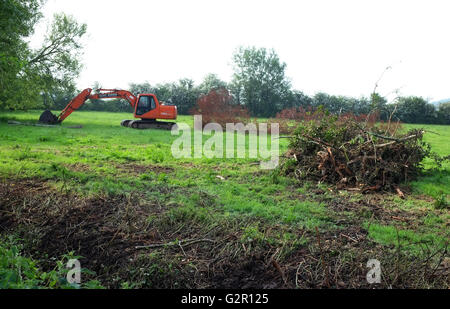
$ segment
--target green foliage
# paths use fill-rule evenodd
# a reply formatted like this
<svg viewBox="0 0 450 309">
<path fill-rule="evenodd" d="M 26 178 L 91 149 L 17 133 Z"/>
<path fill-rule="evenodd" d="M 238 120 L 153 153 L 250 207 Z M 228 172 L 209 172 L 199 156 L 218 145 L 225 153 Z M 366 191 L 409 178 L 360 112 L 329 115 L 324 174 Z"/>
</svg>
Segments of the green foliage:
<svg viewBox="0 0 450 309">
<path fill-rule="evenodd" d="M 0 109 L 11 108 L 15 109 L 18 102 L 21 102 L 22 106 L 26 107 L 35 104 L 37 95 L 33 90 L 36 79 L 27 66 L 27 58 L 30 52 L 27 42 L 23 38 L 30 36 L 34 32 L 34 27 L 37 22 L 43 15 L 39 12 L 43 1 L 35 0 L 25 0 L 21 1 L 13 0 L 5 0 L 0 2 Z"/>
<path fill-rule="evenodd" d="M 231 88 L 232 93 L 238 103 L 244 105 L 250 112 L 252 116 L 268 117 L 274 115 L 285 107 L 283 104 L 290 95 L 290 83 L 285 74 L 286 64 L 280 61 L 279 57 L 274 50 L 267 50 L 264 48 L 246 47 L 241 47 L 233 54 L 234 72 Z"/>
<path fill-rule="evenodd" d="M 79 74 L 81 67 L 79 62 L 81 45 L 79 39 L 86 33 L 86 25 L 77 23 L 74 18 L 63 14 L 56 14 L 52 23 L 49 28 L 41 48 L 32 51 L 26 40 L 32 33 L 36 24 L 42 16 L 41 11 L 43 1 L 37 0 L 26 0 L 22 1 L 10 0 L 0 1 L 0 103 L 0 109 L 24 109 L 41 106 L 41 93 L 58 92 L 65 90 L 75 91 L 74 80 Z M 44 100 L 47 106 L 49 96 L 45 95 Z"/>
<path fill-rule="evenodd" d="M 438 117 L 440 118 L 440 123 L 445 124 L 450 124 L 450 102 L 446 102 L 448 103 L 444 103 L 439 106 L 439 113 Z"/>
<path fill-rule="evenodd" d="M 418 233 L 412 230 L 406 229 L 400 229 L 395 226 L 389 225 L 381 225 L 381 224 L 365 222 L 363 225 L 368 231 L 370 238 L 379 243 L 387 245 L 392 245 L 406 249 L 414 255 L 418 256 L 423 253 L 424 249 L 435 246 L 442 249 L 447 245 L 448 239 L 434 233 Z"/>
<path fill-rule="evenodd" d="M 211 90 L 221 88 L 227 88 L 227 83 L 219 79 L 219 77 L 215 74 L 211 73 L 207 75 L 206 75 L 204 79 L 200 85 L 198 87 L 199 92 L 202 94 L 208 94 Z"/>
<path fill-rule="evenodd" d="M 408 97 L 401 97 L 397 99 L 397 110 L 395 116 L 403 122 L 410 123 L 437 123 L 450 124 L 450 121 L 446 122 L 446 119 L 450 120 L 449 111 L 444 108 L 439 110 L 435 109 L 434 105 L 430 104 L 424 99 L 421 97 L 417 97 L 412 96 Z"/>
<path fill-rule="evenodd" d="M 61 260 L 57 261 L 54 269 L 46 272 L 40 269 L 37 262 L 32 259 L 21 255 L 22 247 L 15 238 L 11 238 L 0 240 L 0 289 L 10 289 L 53 288 L 66 289 L 81 288 L 103 288 L 99 282 L 91 280 L 85 283 L 80 286 L 76 284 L 71 284 L 67 281 L 66 277 L 69 269 L 66 268 L 66 262 L 70 259 L 81 258 L 70 253 L 63 256 Z M 82 269 L 82 273 L 94 274 L 88 270 Z"/>
<path fill-rule="evenodd" d="M 377 112 L 382 120 L 386 120 L 389 118 L 389 114 L 387 110 L 387 105 L 386 107 L 387 100 L 376 92 L 373 92 L 370 97 L 371 105 L 371 111 L 373 111 Z"/>
<path fill-rule="evenodd" d="M 322 92 L 318 92 L 311 100 L 310 105 L 316 108 L 321 106 L 333 114 L 352 113 L 356 115 L 367 114 L 372 110 L 371 104 L 368 99 L 364 98 L 357 99 L 348 97 L 330 95 Z M 309 105 L 303 105 L 304 107 Z"/>
<path fill-rule="evenodd" d="M 39 77 L 41 90 L 48 92 L 58 90 L 65 90 L 74 91 L 75 87 L 75 78 L 79 75 L 81 68 L 80 60 L 82 46 L 80 40 L 86 32 L 87 28 L 87 24 L 80 24 L 71 16 L 61 13 L 54 15 L 52 23 L 47 34 L 44 39 L 43 46 L 39 49 L 32 52 L 28 61 L 28 67 Z"/>
<path fill-rule="evenodd" d="M 179 112 L 181 114 L 187 115 L 191 109 L 195 106 L 198 97 L 198 93 L 194 85 L 194 82 L 190 79 L 180 79 L 177 83 L 172 85 L 172 94 L 170 103 L 176 105 Z"/>
<path fill-rule="evenodd" d="M 4 0 L 0 2 L 0 41 L 2 44 L 2 50 L 8 49 L 11 50 L 18 47 L 17 43 L 22 37 L 26 37 L 33 33 L 35 24 L 42 16 L 40 9 L 44 1 L 36 0 Z"/>
<path fill-rule="evenodd" d="M 293 90 L 290 94 L 288 98 L 289 99 L 286 103 L 284 107 L 286 108 L 293 107 L 305 107 L 312 106 L 313 104 L 313 98 L 312 98 L 305 94 L 301 91 L 297 90 Z"/>
<path fill-rule="evenodd" d="M 265 238 L 265 235 L 259 230 L 258 225 L 257 226 L 256 224 L 245 227 L 241 236 L 241 242 L 245 243 L 260 242 L 264 242 Z"/>
<path fill-rule="evenodd" d="M 436 199 L 434 203 L 435 208 L 440 209 L 448 208 L 449 206 L 449 201 L 448 203 L 447 198 L 446 194 L 445 194 L 441 192 L 439 196 Z"/>
<path fill-rule="evenodd" d="M 310 153 L 320 151 L 322 148 L 320 144 L 308 142 L 303 136 L 304 135 L 319 139 L 324 142 L 336 144 L 338 145 L 343 142 L 344 135 L 342 133 L 344 132 L 345 128 L 339 125 L 337 121 L 337 116 L 328 114 L 330 113 L 322 107 L 314 113 L 319 119 L 319 121 L 312 120 L 308 122 L 301 123 L 296 129 L 294 133 L 294 138 L 290 140 L 290 145 L 288 146 L 292 149 L 302 149 L 302 153 Z"/>
</svg>

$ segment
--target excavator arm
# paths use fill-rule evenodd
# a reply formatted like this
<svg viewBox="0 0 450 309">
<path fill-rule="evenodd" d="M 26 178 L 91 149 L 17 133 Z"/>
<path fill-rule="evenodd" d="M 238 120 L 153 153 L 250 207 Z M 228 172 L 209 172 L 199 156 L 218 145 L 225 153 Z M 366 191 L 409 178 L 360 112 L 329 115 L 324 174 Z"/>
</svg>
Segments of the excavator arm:
<svg viewBox="0 0 450 309">
<path fill-rule="evenodd" d="M 96 94 L 91 95 L 90 94 L 89 99 L 93 99 L 112 98 L 117 98 L 126 99 L 134 109 L 137 99 L 137 97 L 130 92 L 125 90 L 109 89 L 98 89 Z"/>
<path fill-rule="evenodd" d="M 53 115 L 50 111 L 46 111 L 42 114 L 40 118 L 40 122 L 49 123 L 61 123 L 65 119 L 75 110 L 81 107 L 88 99 L 119 98 L 127 100 L 133 108 L 134 108 L 137 101 L 137 97 L 130 92 L 125 90 L 109 89 L 98 89 L 95 94 L 91 94 L 93 89 L 87 88 L 81 92 L 68 103 L 68 104 L 61 112 L 58 116 Z"/>
</svg>

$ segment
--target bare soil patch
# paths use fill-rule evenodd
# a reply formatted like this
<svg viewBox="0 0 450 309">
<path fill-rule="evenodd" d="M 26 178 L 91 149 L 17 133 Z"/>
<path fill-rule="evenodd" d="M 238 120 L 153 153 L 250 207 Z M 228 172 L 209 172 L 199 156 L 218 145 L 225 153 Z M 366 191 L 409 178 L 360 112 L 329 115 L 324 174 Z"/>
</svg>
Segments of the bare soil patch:
<svg viewBox="0 0 450 309">
<path fill-rule="evenodd" d="M 76 163 L 72 164 L 65 164 L 64 166 L 68 169 L 75 172 L 90 172 L 92 171 L 89 165 L 88 164 L 80 163 Z"/>
</svg>

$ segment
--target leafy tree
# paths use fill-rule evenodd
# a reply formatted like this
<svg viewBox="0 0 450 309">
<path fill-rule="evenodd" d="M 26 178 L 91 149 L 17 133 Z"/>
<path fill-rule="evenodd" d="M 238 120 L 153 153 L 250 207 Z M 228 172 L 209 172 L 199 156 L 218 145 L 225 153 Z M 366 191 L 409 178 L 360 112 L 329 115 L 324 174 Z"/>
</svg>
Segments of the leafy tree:
<svg viewBox="0 0 450 309">
<path fill-rule="evenodd" d="M 359 99 L 351 99 L 354 100 L 353 106 L 351 111 L 357 115 L 365 114 L 366 115 L 370 113 L 371 108 L 371 104 L 368 98 L 363 97 Z"/>
<path fill-rule="evenodd" d="M 320 92 L 313 97 L 313 106 L 317 108 L 317 107 L 322 106 L 326 109 L 332 113 L 336 113 L 339 112 L 340 104 L 341 103 L 339 99 L 335 96 L 330 95 L 326 93 Z"/>
<path fill-rule="evenodd" d="M 444 103 L 439 106 L 439 119 L 440 119 L 439 123 L 446 124 L 450 124 L 450 102 L 446 103 Z"/>
<path fill-rule="evenodd" d="M 138 83 L 130 83 L 129 86 L 129 91 L 135 95 L 137 95 L 143 93 L 152 93 L 154 92 L 154 88 L 147 82 L 145 82 L 140 84 Z"/>
<path fill-rule="evenodd" d="M 43 16 L 39 11 L 43 1 L 35 0 L 2 0 L 0 3 L 0 108 L 14 108 L 21 107 L 16 104 L 20 102 L 22 106 L 26 106 L 35 101 L 38 97 L 37 93 L 30 91 L 33 82 L 33 78 L 25 73 L 26 61 L 29 51 L 28 45 L 23 38 L 30 36 L 33 32 L 35 23 Z"/>
<path fill-rule="evenodd" d="M 227 83 L 220 79 L 216 74 L 211 73 L 206 76 L 202 82 L 198 87 L 199 92 L 202 94 L 207 94 L 211 91 L 210 90 L 222 88 L 227 88 Z"/>
<path fill-rule="evenodd" d="M 169 103 L 176 105 L 177 109 L 180 114 L 189 114 L 189 111 L 195 106 L 198 96 L 199 98 L 199 93 L 196 87 L 194 87 L 194 82 L 190 79 L 185 78 L 180 80 L 176 83 L 172 84 L 171 95 Z"/>
<path fill-rule="evenodd" d="M 245 105 L 253 116 L 259 116 L 266 117 L 273 116 L 282 109 L 290 94 L 290 83 L 285 75 L 286 64 L 281 62 L 274 50 L 267 50 L 263 48 L 248 47 L 250 48 L 241 47 L 233 54 L 234 72 L 231 89 L 237 103 Z"/>
<path fill-rule="evenodd" d="M 380 114 L 379 115 L 380 119 L 385 120 L 389 118 L 389 111 L 387 105 L 386 107 L 387 101 L 387 100 L 376 92 L 373 92 L 370 97 L 371 101 L 371 111 L 375 111 Z"/>
<path fill-rule="evenodd" d="M 72 17 L 61 14 L 54 15 L 54 21 L 50 26 L 41 48 L 32 51 L 25 40 L 32 34 L 36 24 L 42 16 L 40 11 L 44 2 L 43 0 L 1 0 L 0 5 L 0 109 L 12 109 L 36 107 L 42 101 L 47 105 L 52 101 L 48 99 L 53 97 L 52 92 L 66 91 L 71 92 L 75 90 L 74 79 L 79 73 L 81 66 L 79 62 L 81 46 L 78 41 L 86 31 L 86 25 L 80 25 Z"/>
<path fill-rule="evenodd" d="M 43 104 L 46 109 L 52 109 L 61 110 L 66 107 L 69 102 L 77 95 L 77 91 L 76 90 L 72 91 L 71 89 L 55 89 L 54 91 L 47 93 L 48 92 L 43 92 L 42 94 Z"/>
<path fill-rule="evenodd" d="M 172 83 L 166 83 L 162 84 L 157 84 L 154 89 L 154 95 L 155 93 L 159 101 L 170 103 L 172 103 L 172 91 L 175 86 L 174 87 Z"/>
<path fill-rule="evenodd" d="M 409 123 L 438 123 L 438 116 L 437 112 L 432 104 L 430 104 L 424 99 L 420 97 L 411 96 L 409 97 L 401 97 L 397 99 L 398 109 L 397 115 L 401 121 Z"/>
<path fill-rule="evenodd" d="M 295 107 L 301 107 L 306 108 L 304 107 L 312 106 L 313 102 L 313 99 L 307 95 L 302 92 L 297 90 L 293 90 L 290 95 L 290 99 L 284 108 Z"/>
<path fill-rule="evenodd" d="M 79 24 L 72 16 L 68 16 L 64 14 L 55 14 L 54 19 L 44 40 L 43 46 L 38 50 L 31 52 L 29 60 L 27 62 L 27 66 L 30 71 L 40 78 L 40 82 L 41 90 L 46 92 L 66 90 L 75 91 L 75 79 L 80 73 L 82 67 L 80 60 L 82 46 L 80 40 L 86 32 L 87 24 Z"/>
</svg>

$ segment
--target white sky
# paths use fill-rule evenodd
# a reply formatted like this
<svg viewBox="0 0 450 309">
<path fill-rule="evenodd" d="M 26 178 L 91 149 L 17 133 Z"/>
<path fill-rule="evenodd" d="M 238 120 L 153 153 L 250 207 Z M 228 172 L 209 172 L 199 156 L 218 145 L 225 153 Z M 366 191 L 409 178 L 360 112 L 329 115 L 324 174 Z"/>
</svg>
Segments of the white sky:
<svg viewBox="0 0 450 309">
<path fill-rule="evenodd" d="M 379 86 L 378 91 L 383 95 L 399 89 L 401 95 L 418 95 L 433 100 L 450 98 L 449 76 L 450 72 L 450 25 L 448 21 L 450 2 L 429 0 L 418 1 L 384 0 L 346 1 L 228 0 L 190 0 L 186 1 L 164 0 L 48 0 L 44 10 L 47 22 L 56 11 L 71 14 L 79 21 L 87 23 L 88 27 L 83 59 L 84 69 L 78 81 L 79 89 L 90 87 L 97 80 L 105 88 L 117 87 L 126 89 L 131 82 L 137 83 L 147 81 L 152 84 L 177 80 L 184 77 L 191 78 L 198 84 L 207 73 L 215 73 L 226 82 L 232 80 L 232 53 L 239 45 L 273 48 L 287 65 L 287 76 L 291 79 L 293 87 L 310 95 L 323 91 L 334 95 L 368 96 L 377 80 L 388 65 L 393 67 L 384 74 Z M 31 43 L 37 44 L 45 28 L 42 24 Z"/>
</svg>

